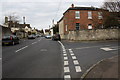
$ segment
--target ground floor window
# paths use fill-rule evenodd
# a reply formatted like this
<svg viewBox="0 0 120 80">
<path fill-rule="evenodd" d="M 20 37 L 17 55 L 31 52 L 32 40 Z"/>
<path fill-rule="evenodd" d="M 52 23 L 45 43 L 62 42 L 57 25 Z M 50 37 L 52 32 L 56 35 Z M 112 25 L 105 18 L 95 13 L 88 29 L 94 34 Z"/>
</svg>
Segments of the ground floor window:
<svg viewBox="0 0 120 80">
<path fill-rule="evenodd" d="M 88 29 L 92 29 L 92 24 L 88 24 Z"/>
<path fill-rule="evenodd" d="M 79 30 L 80 28 L 80 23 L 76 23 L 76 30 Z"/>
<path fill-rule="evenodd" d="M 64 30 L 68 31 L 68 26 L 66 24 L 66 29 Z"/>
</svg>

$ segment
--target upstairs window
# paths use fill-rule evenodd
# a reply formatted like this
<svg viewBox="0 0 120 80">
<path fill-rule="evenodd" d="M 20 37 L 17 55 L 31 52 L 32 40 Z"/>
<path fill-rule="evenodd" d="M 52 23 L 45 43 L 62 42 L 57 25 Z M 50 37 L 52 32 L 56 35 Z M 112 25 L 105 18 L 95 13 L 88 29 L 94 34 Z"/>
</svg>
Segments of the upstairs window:
<svg viewBox="0 0 120 80">
<path fill-rule="evenodd" d="M 98 12 L 98 19 L 102 19 L 103 18 L 102 13 L 103 12 Z"/>
<path fill-rule="evenodd" d="M 92 12 L 90 11 L 88 11 L 88 19 L 92 19 Z"/>
<path fill-rule="evenodd" d="M 75 11 L 75 19 L 80 19 L 80 11 Z"/>
<path fill-rule="evenodd" d="M 80 23 L 76 23 L 76 30 L 79 30 L 80 28 Z"/>
</svg>

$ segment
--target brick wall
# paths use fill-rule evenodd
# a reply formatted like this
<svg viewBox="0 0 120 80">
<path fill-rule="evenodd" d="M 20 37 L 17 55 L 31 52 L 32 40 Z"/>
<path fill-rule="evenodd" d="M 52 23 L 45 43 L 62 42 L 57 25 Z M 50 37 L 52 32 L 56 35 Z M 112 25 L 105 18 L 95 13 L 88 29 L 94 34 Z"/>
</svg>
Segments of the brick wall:
<svg viewBox="0 0 120 80">
<path fill-rule="evenodd" d="M 64 28 L 65 34 L 68 34 L 69 29 L 70 30 L 76 30 L 76 26 L 75 28 L 76 23 L 80 23 L 80 29 L 88 29 L 88 24 L 92 24 L 92 28 L 94 29 L 96 24 L 99 25 L 97 24 L 102 24 L 102 19 L 98 19 L 98 12 L 100 12 L 100 10 L 95 10 L 97 11 L 93 10 L 94 11 L 90 10 L 68 10 L 64 15 L 64 19 L 63 17 L 64 23 Z M 75 19 L 75 11 L 80 11 L 80 19 Z M 91 11 L 92 13 L 92 19 L 88 19 L 88 11 Z M 66 25 L 68 26 L 68 30 L 67 32 L 66 29 Z"/>
</svg>

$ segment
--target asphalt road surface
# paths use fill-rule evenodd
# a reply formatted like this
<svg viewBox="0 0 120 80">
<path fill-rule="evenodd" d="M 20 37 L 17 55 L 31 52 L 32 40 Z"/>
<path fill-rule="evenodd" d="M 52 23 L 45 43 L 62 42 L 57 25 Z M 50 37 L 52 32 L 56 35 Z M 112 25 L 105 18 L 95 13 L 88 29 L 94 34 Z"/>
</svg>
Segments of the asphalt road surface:
<svg viewBox="0 0 120 80">
<path fill-rule="evenodd" d="M 2 49 L 2 68 L 2 77 L 5 78 L 61 78 L 65 79 L 72 78 L 81 78 L 81 77 L 87 69 L 88 69 L 94 64 L 103 59 L 111 57 L 118 55 L 118 48 L 119 50 L 118 42 L 116 41 L 104 41 L 94 42 L 96 41 L 88 42 L 79 42 L 57 41 L 53 41 L 49 39 L 41 38 L 37 38 L 32 40 L 29 40 L 25 39 L 20 41 L 22 42 L 18 45 L 10 46 L 3 46 Z"/>
</svg>

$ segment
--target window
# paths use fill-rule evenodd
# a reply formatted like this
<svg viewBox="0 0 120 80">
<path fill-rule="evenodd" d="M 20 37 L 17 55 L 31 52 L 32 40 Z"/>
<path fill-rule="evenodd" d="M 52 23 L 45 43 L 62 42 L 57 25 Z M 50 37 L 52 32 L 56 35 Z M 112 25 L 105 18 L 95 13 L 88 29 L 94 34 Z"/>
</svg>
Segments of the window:
<svg viewBox="0 0 120 80">
<path fill-rule="evenodd" d="M 68 26 L 66 24 L 66 31 L 68 31 Z"/>
<path fill-rule="evenodd" d="M 88 19 L 92 19 L 92 12 L 90 10 L 88 13 Z"/>
<path fill-rule="evenodd" d="M 80 28 L 80 23 L 76 23 L 76 30 L 79 30 Z"/>
<path fill-rule="evenodd" d="M 98 19 L 102 19 L 103 18 L 102 13 L 103 12 L 98 12 Z"/>
<path fill-rule="evenodd" d="M 75 19 L 80 19 L 80 11 L 75 11 Z"/>
<path fill-rule="evenodd" d="M 88 24 L 88 29 L 92 29 L 92 24 Z"/>
</svg>

